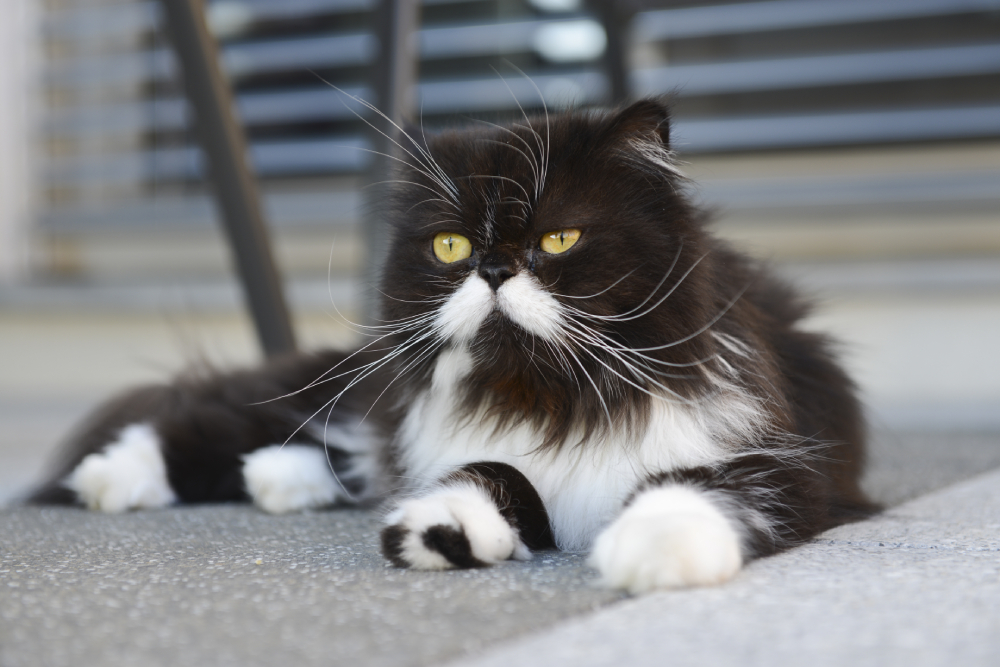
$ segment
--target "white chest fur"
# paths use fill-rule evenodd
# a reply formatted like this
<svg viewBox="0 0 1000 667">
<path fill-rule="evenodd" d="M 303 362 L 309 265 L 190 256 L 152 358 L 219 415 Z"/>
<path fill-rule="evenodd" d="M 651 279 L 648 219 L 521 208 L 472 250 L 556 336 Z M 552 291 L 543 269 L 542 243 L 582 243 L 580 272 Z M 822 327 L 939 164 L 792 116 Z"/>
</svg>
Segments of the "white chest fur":
<svg viewBox="0 0 1000 667">
<path fill-rule="evenodd" d="M 650 419 L 644 433 L 613 432 L 600 438 L 585 438 L 581 446 L 572 446 L 580 437 L 571 437 L 569 445 L 557 451 L 535 452 L 542 436 L 527 423 L 496 432 L 492 420 L 478 414 L 467 420 L 456 420 L 456 387 L 473 362 L 464 349 L 450 349 L 439 355 L 431 387 L 411 404 L 397 437 L 404 472 L 416 488 L 426 488 L 455 468 L 476 461 L 504 462 L 520 470 L 538 491 L 547 508 L 558 545 L 565 550 L 587 550 L 598 532 L 617 515 L 626 499 L 648 475 L 671 469 L 716 463 L 727 457 L 728 445 L 742 431 L 753 431 L 759 414 L 737 394 L 722 394 L 695 404 L 680 404 L 659 399 L 652 402 Z"/>
</svg>

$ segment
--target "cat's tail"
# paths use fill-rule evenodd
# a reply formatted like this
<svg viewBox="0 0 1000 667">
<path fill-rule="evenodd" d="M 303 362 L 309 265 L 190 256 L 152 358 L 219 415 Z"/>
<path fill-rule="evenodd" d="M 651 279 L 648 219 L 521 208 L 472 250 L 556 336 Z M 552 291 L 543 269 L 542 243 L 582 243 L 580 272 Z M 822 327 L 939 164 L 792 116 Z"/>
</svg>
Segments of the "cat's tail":
<svg viewBox="0 0 1000 667">
<path fill-rule="evenodd" d="M 385 446 L 391 427 L 387 400 L 378 400 L 390 382 L 376 353 L 324 352 L 284 356 L 257 369 L 223 373 L 203 370 L 185 374 L 169 384 L 140 387 L 112 399 L 93 412 L 65 441 L 49 476 L 25 499 L 32 504 L 83 504 L 95 510 L 113 512 L 183 503 L 251 500 L 267 511 L 279 513 L 345 502 L 356 503 L 378 498 L 384 491 Z"/>
</svg>

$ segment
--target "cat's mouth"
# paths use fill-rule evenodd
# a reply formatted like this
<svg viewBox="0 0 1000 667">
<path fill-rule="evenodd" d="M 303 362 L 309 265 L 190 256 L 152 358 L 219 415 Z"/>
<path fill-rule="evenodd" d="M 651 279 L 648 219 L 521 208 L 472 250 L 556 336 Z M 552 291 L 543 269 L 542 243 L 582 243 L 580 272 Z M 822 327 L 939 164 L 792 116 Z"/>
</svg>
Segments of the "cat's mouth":
<svg viewBox="0 0 1000 667">
<path fill-rule="evenodd" d="M 564 319 L 562 306 L 541 284 L 536 278 L 525 270 L 504 281 L 495 292 L 488 282 L 475 273 L 469 275 L 441 307 L 435 320 L 442 337 L 457 343 L 468 343 L 485 327 L 489 327 L 494 320 L 490 315 L 496 313 L 526 332 L 556 343 L 562 336 Z"/>
</svg>

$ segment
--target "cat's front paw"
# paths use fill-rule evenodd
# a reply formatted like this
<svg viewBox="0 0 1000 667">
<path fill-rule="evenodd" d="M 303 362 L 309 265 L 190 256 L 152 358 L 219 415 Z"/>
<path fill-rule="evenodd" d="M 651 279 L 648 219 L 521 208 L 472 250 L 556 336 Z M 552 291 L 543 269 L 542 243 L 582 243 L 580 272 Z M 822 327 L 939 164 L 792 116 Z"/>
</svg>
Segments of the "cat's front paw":
<svg viewBox="0 0 1000 667">
<path fill-rule="evenodd" d="M 524 560 L 531 559 L 530 551 L 521 541 L 516 530 L 503 518 L 494 503 L 484 491 L 475 485 L 452 485 L 437 490 L 425 496 L 402 501 L 386 518 L 387 526 L 382 533 L 382 550 L 386 558 L 399 567 L 429 570 L 481 567 L 510 559 Z"/>
<path fill-rule="evenodd" d="M 160 448 L 160 440 L 154 428 L 148 424 L 133 424 L 123 429 L 116 440 L 110 443 L 101 451 L 86 456 L 64 482 L 89 509 L 112 513 L 135 509 L 146 509 L 163 507 L 176 501 L 176 496 L 168 482 L 165 463 Z"/>
<path fill-rule="evenodd" d="M 597 538 L 589 562 L 600 571 L 605 584 L 637 594 L 657 589 L 719 584 L 735 576 L 742 564 L 739 535 L 728 520 L 701 492 L 688 487 L 674 486 L 645 491 Z"/>
</svg>

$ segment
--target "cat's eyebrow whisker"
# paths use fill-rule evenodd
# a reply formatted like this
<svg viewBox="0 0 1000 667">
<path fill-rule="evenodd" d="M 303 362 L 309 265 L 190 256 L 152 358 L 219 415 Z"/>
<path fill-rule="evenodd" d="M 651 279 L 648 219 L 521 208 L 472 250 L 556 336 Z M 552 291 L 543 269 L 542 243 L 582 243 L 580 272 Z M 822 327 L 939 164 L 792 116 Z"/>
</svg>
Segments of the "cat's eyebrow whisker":
<svg viewBox="0 0 1000 667">
<path fill-rule="evenodd" d="M 368 187 L 379 185 L 396 184 L 405 184 L 425 189 L 435 194 L 440 194 L 439 192 L 430 186 L 412 181 L 401 179 L 388 179 L 386 180 L 371 183 Z M 448 204 L 460 210 L 457 204 L 447 200 L 439 199 L 438 200 Z"/>
<path fill-rule="evenodd" d="M 416 203 L 409 207 L 406 211 L 407 214 L 411 213 L 413 209 L 428 203 L 436 201 L 448 204 L 453 206 L 453 202 L 437 197 L 433 198 L 429 198 Z"/>
<path fill-rule="evenodd" d="M 520 149 L 508 143 L 495 140 L 484 140 L 485 143 L 493 144 L 507 147 L 521 154 L 529 164 L 536 182 L 538 181 L 539 175 L 538 168 L 534 160 L 530 159 L 529 156 Z"/>
<path fill-rule="evenodd" d="M 539 150 L 544 156 L 544 148 L 542 144 L 541 138 L 534 129 L 530 127 L 530 120 L 517 97 L 504 77 L 497 71 L 495 67 L 491 67 L 504 84 L 514 101 L 520 111 L 528 126 L 527 129 L 533 133 L 538 143 Z M 524 72 L 519 69 L 508 61 L 507 64 L 524 76 Z M 538 91 L 544 107 L 544 99 L 535 85 L 536 91 Z M 546 119 L 547 117 L 547 107 L 546 109 Z M 516 127 L 519 125 L 513 125 Z"/>
<path fill-rule="evenodd" d="M 532 78 L 515 65 L 510 63 L 513 68 L 517 71 L 530 83 L 537 93 L 542 106 L 546 124 L 546 132 L 545 145 L 543 153 L 543 167 L 540 182 L 536 184 L 536 197 L 540 197 L 541 192 L 544 188 L 545 183 L 547 176 L 550 148 L 551 144 L 550 129 L 550 120 L 546 102 L 544 96 Z"/>
<path fill-rule="evenodd" d="M 508 177 L 489 174 L 473 174 L 462 178 L 467 179 L 495 179 L 500 181 L 513 183 L 515 185 L 520 189 L 527 199 L 530 199 L 530 196 L 526 189 L 519 183 L 515 180 Z M 531 208 L 530 204 L 526 201 L 519 202 L 527 209 L 530 210 Z"/>
<path fill-rule="evenodd" d="M 378 115 L 395 128 L 402 136 L 406 138 L 426 162 L 414 155 L 391 136 L 378 128 L 372 123 L 358 113 L 351 110 L 357 118 L 387 139 L 412 158 L 440 177 L 440 184 L 454 197 L 457 203 L 458 190 L 434 159 L 432 155 L 417 142 L 398 124 L 375 106 L 359 97 L 350 94 L 336 86 L 312 70 L 312 72 L 316 77 L 341 94 L 353 100 Z"/>
<path fill-rule="evenodd" d="M 541 172 L 541 166 L 530 144 L 520 135 L 509 128 L 493 123 L 481 119 L 480 122 L 509 134 L 519 140 L 524 146 L 528 153 L 523 153 L 526 158 L 530 158 L 530 161 L 533 166 L 533 170 L 537 183 L 540 178 Z M 513 146 L 509 144 L 503 144 L 511 147 L 517 149 Z M 504 143 L 502 142 L 494 142 L 497 143 Z"/>
<path fill-rule="evenodd" d="M 415 165 L 397 156 L 366 148 L 354 147 L 354 150 L 384 157 L 395 161 L 426 177 L 426 178 L 447 191 L 448 189 L 438 176 L 428 171 L 422 166 Z M 439 199 L 441 201 L 457 208 L 457 201 L 453 200 Z M 449 195 L 453 194 L 448 192 Z"/>
</svg>

